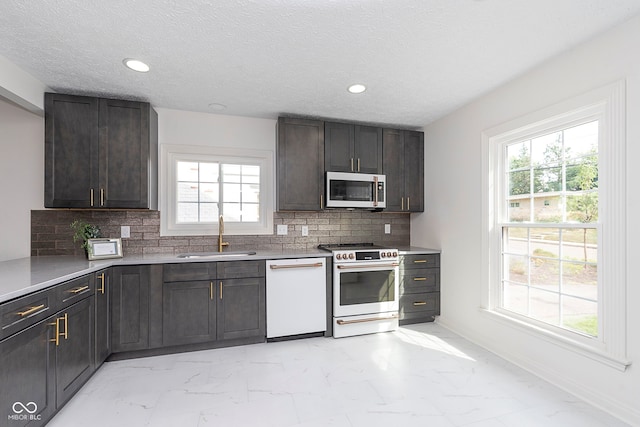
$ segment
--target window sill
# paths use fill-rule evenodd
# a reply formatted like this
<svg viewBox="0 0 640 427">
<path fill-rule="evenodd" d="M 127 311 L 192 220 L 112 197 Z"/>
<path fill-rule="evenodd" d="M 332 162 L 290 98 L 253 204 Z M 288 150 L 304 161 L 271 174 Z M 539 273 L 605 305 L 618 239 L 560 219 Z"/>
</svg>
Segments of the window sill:
<svg viewBox="0 0 640 427">
<path fill-rule="evenodd" d="M 557 333 L 520 320 L 511 316 L 487 309 L 481 308 L 483 315 L 506 326 L 511 327 L 535 337 L 541 339 L 570 351 L 598 362 L 622 372 L 624 372 L 632 362 L 628 360 L 615 356 L 572 339 Z"/>
</svg>

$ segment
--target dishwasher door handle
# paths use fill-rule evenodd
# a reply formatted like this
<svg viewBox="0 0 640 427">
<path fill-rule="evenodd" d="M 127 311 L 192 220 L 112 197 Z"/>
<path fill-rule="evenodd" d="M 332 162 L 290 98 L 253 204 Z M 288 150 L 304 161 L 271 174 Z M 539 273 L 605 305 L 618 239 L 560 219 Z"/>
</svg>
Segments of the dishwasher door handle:
<svg viewBox="0 0 640 427">
<path fill-rule="evenodd" d="M 276 264 L 270 265 L 270 269 L 274 270 L 279 269 L 285 269 L 306 268 L 313 268 L 322 267 L 323 263 L 319 262 L 318 263 L 300 264 L 288 264 L 280 265 Z"/>
</svg>

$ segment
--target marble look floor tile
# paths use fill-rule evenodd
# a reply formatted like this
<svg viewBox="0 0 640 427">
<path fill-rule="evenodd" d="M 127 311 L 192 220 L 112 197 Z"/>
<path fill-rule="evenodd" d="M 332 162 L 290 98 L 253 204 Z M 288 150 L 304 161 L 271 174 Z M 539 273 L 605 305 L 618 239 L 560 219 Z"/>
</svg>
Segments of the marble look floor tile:
<svg viewBox="0 0 640 427">
<path fill-rule="evenodd" d="M 80 391 L 50 422 L 49 427 L 99 426 L 152 427 L 176 426 L 187 427 L 225 426 L 324 427 L 428 426 L 433 427 L 538 427 L 624 427 L 624 423 L 445 329 L 436 324 L 421 324 L 402 328 L 395 332 L 338 339 L 318 338 L 235 347 L 105 363 Z"/>
</svg>

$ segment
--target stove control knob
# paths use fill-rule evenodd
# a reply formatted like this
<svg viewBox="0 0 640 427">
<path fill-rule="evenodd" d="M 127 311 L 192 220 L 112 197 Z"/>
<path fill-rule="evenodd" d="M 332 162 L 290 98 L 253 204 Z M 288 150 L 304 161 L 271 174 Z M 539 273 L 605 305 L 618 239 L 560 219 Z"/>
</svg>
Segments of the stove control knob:
<svg viewBox="0 0 640 427">
<path fill-rule="evenodd" d="M 342 255 L 338 253 L 337 255 L 336 253 L 336 259 L 339 260 L 342 258 Z"/>
<path fill-rule="evenodd" d="M 394 251 L 392 255 L 394 258 L 398 256 L 398 253 Z"/>
<path fill-rule="evenodd" d="M 383 252 L 380 252 L 380 256 L 383 258 L 387 257 L 386 256 L 385 252 L 381 251 Z"/>
<path fill-rule="evenodd" d="M 386 252 L 386 257 L 391 257 L 391 252 Z"/>
<path fill-rule="evenodd" d="M 354 259 L 355 257 L 353 253 L 349 253 L 348 258 L 350 259 Z"/>
</svg>

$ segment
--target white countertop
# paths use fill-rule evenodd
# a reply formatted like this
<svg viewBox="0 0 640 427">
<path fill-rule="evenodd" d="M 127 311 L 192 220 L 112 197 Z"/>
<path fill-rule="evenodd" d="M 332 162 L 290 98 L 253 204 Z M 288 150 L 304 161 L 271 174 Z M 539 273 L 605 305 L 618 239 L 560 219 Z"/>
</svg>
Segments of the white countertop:
<svg viewBox="0 0 640 427">
<path fill-rule="evenodd" d="M 175 255 L 169 254 L 158 254 L 138 256 L 127 256 L 120 258 L 95 261 L 88 261 L 85 257 L 63 256 L 49 256 L 29 257 L 0 262 L 0 303 L 44 289 L 49 287 L 111 266 L 126 265 L 156 264 L 194 262 L 218 262 L 259 259 L 278 259 L 307 257 L 332 256 L 329 252 L 318 250 L 309 251 L 301 250 L 293 251 L 256 251 L 255 255 L 232 257 L 226 257 L 222 259 L 202 258 L 179 258 Z"/>
<path fill-rule="evenodd" d="M 0 262 L 0 303 L 44 289 L 49 287 L 111 266 L 124 265 L 159 264 L 193 262 L 219 262 L 243 260 L 300 258 L 317 257 L 330 257 L 332 253 L 322 250 L 256 251 L 256 255 L 241 256 L 235 257 L 231 256 L 220 259 L 216 258 L 179 258 L 175 255 L 169 254 L 162 254 L 127 256 L 123 258 L 94 261 L 88 261 L 85 257 L 62 256 L 51 256 L 29 257 Z M 439 250 L 408 246 L 398 248 L 402 254 L 409 254 L 440 253 Z"/>
</svg>

